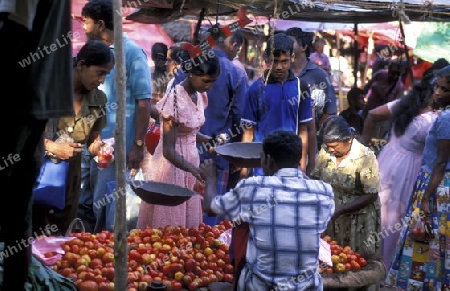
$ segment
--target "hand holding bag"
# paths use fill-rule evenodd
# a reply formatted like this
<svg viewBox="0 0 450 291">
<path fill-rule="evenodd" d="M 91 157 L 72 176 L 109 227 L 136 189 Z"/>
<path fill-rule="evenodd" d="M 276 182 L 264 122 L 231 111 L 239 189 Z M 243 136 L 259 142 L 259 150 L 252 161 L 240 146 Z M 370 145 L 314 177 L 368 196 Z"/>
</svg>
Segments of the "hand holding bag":
<svg viewBox="0 0 450 291">
<path fill-rule="evenodd" d="M 145 142 L 148 152 L 153 155 L 157 146 L 159 142 L 160 136 L 160 127 L 159 123 L 156 123 L 156 122 L 151 124 L 148 128 L 145 139 Z"/>
<path fill-rule="evenodd" d="M 431 225 L 429 221 L 424 221 L 420 218 L 417 218 L 417 220 L 414 224 L 410 229 L 410 231 L 408 235 L 411 239 L 418 242 L 427 243 L 432 239 L 434 238 L 434 233 Z"/>
<path fill-rule="evenodd" d="M 41 165 L 39 174 L 36 183 L 37 183 L 33 190 L 33 203 L 40 206 L 47 207 L 50 209 L 56 209 L 61 210 L 65 208 L 66 186 L 69 170 L 69 162 L 60 160 L 55 156 L 50 153 L 47 153 Z M 46 131 L 46 137 L 51 138 L 56 134 L 57 125 L 57 119 L 49 119 Z M 69 137 L 63 134 L 55 142 L 67 140 Z"/>
</svg>

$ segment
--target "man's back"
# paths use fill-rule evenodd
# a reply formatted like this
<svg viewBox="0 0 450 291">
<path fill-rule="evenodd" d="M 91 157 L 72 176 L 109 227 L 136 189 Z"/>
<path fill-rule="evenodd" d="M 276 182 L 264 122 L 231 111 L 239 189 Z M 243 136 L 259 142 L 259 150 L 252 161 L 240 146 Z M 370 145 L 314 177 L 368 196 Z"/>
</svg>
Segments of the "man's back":
<svg viewBox="0 0 450 291">
<path fill-rule="evenodd" d="M 247 251 L 247 264 L 243 271 L 249 276 L 240 276 L 239 287 L 245 286 L 252 290 L 267 290 L 267 286 L 281 290 L 303 290 L 307 287 L 311 290 L 322 290 L 322 284 L 318 269 L 318 257 L 320 233 L 324 231 L 334 211 L 334 202 L 333 193 L 330 185 L 318 180 L 305 180 L 303 173 L 297 169 L 291 168 L 279 169 L 273 176 L 262 176 L 249 178 L 240 182 L 232 192 L 234 195 L 225 195 L 215 200 L 212 204 L 213 211 L 220 210 L 213 207 L 217 203 L 222 203 L 226 208 L 225 213 L 218 213 L 228 219 L 233 220 L 235 225 L 248 221 L 250 232 Z"/>
</svg>

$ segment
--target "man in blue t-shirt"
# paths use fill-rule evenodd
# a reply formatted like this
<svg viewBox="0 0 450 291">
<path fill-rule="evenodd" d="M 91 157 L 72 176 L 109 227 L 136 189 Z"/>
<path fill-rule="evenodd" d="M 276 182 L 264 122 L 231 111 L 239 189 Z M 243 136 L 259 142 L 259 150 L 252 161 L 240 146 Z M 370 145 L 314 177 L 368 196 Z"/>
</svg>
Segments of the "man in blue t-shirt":
<svg viewBox="0 0 450 291">
<path fill-rule="evenodd" d="M 314 102 L 314 111 L 313 115 L 315 122 L 308 124 L 308 139 L 310 144 L 317 143 L 317 148 L 309 147 L 308 152 L 308 165 L 306 174 L 309 174 L 314 168 L 316 153 L 322 143 L 317 133 L 325 119 L 332 115 L 337 114 L 337 106 L 336 102 L 335 89 L 329 77 L 328 73 L 309 59 L 311 50 L 313 43 L 314 34 L 309 32 L 304 31 L 298 27 L 293 27 L 286 30 L 286 34 L 294 40 L 293 50 L 295 58 L 291 65 L 291 69 L 295 75 L 306 82 L 311 92 L 311 97 Z"/>
<path fill-rule="evenodd" d="M 294 132 L 298 134 L 302 141 L 302 145 L 304 149 L 308 148 L 307 130 L 306 125 L 313 121 L 312 111 L 313 103 L 310 96 L 310 92 L 306 83 L 298 78 L 296 78 L 290 68 L 293 57 L 293 41 L 290 37 L 283 33 L 278 33 L 268 40 L 264 56 L 268 64 L 272 63 L 271 68 L 265 71 L 262 77 L 255 81 L 250 87 L 247 93 L 246 103 L 243 115 L 243 118 L 254 123 L 254 126 L 246 129 L 242 140 L 245 142 L 262 142 L 267 135 L 277 130 L 284 130 Z M 307 163 L 307 150 L 304 150 L 302 156 L 301 163 L 301 169 L 305 171 Z M 258 168 L 253 170 L 253 175 L 263 175 L 262 169 Z M 247 176 L 246 169 L 244 169 L 242 175 Z"/>
<path fill-rule="evenodd" d="M 138 169 L 144 157 L 144 141 L 150 117 L 151 79 L 151 74 L 146 55 L 142 48 L 124 34 L 123 39 L 123 44 L 125 52 L 126 80 L 126 152 L 128 169 Z M 82 162 L 82 185 L 79 203 L 78 215 L 83 221 L 88 231 L 99 232 L 103 230 L 113 231 L 115 206 L 115 198 L 106 197 L 108 190 L 107 186 L 115 181 L 115 165 L 111 164 L 108 168 L 99 170 L 96 161 L 85 151 Z M 114 51 L 113 3 L 109 0 L 91 0 L 82 8 L 82 15 L 84 19 L 84 29 L 88 38 L 101 40 Z M 99 87 L 107 96 L 108 101 L 106 106 L 107 126 L 102 130 L 101 137 L 105 139 L 114 137 L 117 108 L 115 77 L 115 68 L 106 77 L 104 84 Z"/>
</svg>

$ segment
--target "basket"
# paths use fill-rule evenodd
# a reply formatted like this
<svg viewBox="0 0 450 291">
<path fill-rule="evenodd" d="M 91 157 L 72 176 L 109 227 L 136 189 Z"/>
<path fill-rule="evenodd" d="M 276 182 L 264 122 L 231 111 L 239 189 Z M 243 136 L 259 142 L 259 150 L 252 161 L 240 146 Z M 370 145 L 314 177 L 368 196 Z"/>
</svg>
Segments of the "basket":
<svg viewBox="0 0 450 291">
<path fill-rule="evenodd" d="M 225 159 L 236 167 L 249 168 L 256 168 L 261 167 L 261 153 L 263 152 L 262 143 L 260 142 L 235 142 L 233 143 L 229 143 L 217 146 L 215 149 L 216 153 L 225 158 Z"/>
<path fill-rule="evenodd" d="M 176 206 L 181 204 L 185 202 L 195 195 L 198 194 L 187 188 L 181 187 L 177 185 L 151 181 L 133 181 L 129 183 L 134 192 L 144 201 L 150 204 L 154 204 L 166 206 Z"/>
</svg>

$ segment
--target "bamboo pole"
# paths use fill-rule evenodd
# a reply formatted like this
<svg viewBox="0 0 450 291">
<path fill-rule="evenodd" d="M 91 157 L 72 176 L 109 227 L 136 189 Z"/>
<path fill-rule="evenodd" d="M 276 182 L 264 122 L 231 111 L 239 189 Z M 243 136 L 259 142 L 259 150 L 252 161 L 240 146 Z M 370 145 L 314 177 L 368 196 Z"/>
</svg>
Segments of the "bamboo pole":
<svg viewBox="0 0 450 291">
<path fill-rule="evenodd" d="M 115 61 L 115 76 L 117 100 L 117 109 L 115 133 L 115 156 L 116 178 L 116 189 L 126 189 L 126 164 L 125 141 L 126 109 L 126 91 L 125 56 L 123 44 L 122 19 L 122 0 L 113 0 L 114 11 L 120 11 L 120 13 L 114 13 L 114 39 Z M 117 195 L 115 214 L 114 237 L 115 276 L 114 283 L 114 290 L 120 291 L 127 290 L 127 250 L 126 223 L 126 195 Z"/>
</svg>

